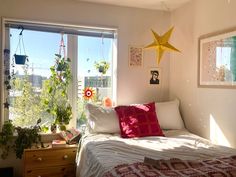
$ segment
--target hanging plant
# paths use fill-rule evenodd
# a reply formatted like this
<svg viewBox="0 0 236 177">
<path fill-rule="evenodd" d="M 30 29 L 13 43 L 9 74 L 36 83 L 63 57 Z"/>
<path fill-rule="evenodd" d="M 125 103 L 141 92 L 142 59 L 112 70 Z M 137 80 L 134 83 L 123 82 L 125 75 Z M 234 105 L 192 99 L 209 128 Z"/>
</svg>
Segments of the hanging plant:
<svg viewBox="0 0 236 177">
<path fill-rule="evenodd" d="M 45 98 L 44 102 L 47 107 L 47 112 L 51 114 L 55 117 L 54 124 L 58 125 L 65 124 L 65 125 L 69 124 L 69 120 L 71 119 L 72 112 L 67 109 L 71 107 L 68 100 L 68 93 L 67 95 L 69 85 L 71 81 L 72 76 L 71 75 L 71 71 L 69 65 L 70 59 L 65 59 L 60 56 L 62 55 L 56 54 L 55 65 L 50 68 L 51 74 L 50 78 L 49 79 L 49 86 L 47 89 L 47 93 L 48 97 L 46 98 Z M 58 66 L 60 66 L 62 70 L 58 71 Z M 62 111 L 62 107 L 65 107 L 65 108 L 64 112 Z M 64 121 L 59 121 L 63 119 L 64 119 Z M 62 118 L 62 116 L 66 117 Z M 66 107 L 65 106 L 67 105 L 67 108 Z M 67 114 L 65 114 L 66 111 Z"/>
<path fill-rule="evenodd" d="M 28 61 L 28 56 L 26 55 L 20 55 L 14 54 L 15 64 L 21 65 L 25 65 L 26 61 Z"/>
<path fill-rule="evenodd" d="M 102 74 L 106 74 L 107 70 L 109 69 L 110 65 L 107 61 L 103 60 L 98 62 L 97 63 L 96 61 L 94 65 L 98 72 Z"/>
<path fill-rule="evenodd" d="M 62 58 L 61 55 L 57 54 L 55 54 L 57 58 L 56 59 L 55 69 L 60 72 L 60 71 L 64 71 L 64 72 L 68 70 L 69 66 L 68 62 L 70 62 L 70 60 L 68 57 L 67 60 L 63 59 L 60 58 Z"/>
<path fill-rule="evenodd" d="M 71 73 L 70 64 L 71 60 L 70 59 L 65 57 L 65 47 L 63 37 L 63 33 L 62 35 L 61 42 L 59 52 L 59 54 L 55 54 L 56 58 L 55 59 L 55 64 L 50 68 L 51 74 L 51 75 L 48 81 L 49 82 L 49 86 L 47 89 L 47 96 L 44 101 L 44 103 L 47 108 L 47 112 L 51 114 L 54 118 L 54 122 L 51 126 L 51 131 L 54 132 L 56 131 L 56 126 L 59 126 L 59 128 L 64 130 L 65 129 L 65 125 L 68 125 L 72 117 L 72 109 L 68 99 L 68 88 L 71 82 L 72 77 Z M 61 52 L 61 50 L 64 50 L 64 57 L 62 57 Z"/>
<path fill-rule="evenodd" d="M 21 31 L 19 35 L 19 41 L 17 45 L 16 52 L 15 51 L 14 58 L 15 64 L 21 65 L 25 65 L 26 61 L 28 62 L 28 56 L 26 54 L 24 44 L 23 38 L 23 34 L 24 28 L 21 26 L 18 28 L 22 30 Z M 21 54 L 21 51 L 23 48 L 24 54 Z M 18 50 L 19 49 L 20 54 L 16 54 Z"/>
</svg>

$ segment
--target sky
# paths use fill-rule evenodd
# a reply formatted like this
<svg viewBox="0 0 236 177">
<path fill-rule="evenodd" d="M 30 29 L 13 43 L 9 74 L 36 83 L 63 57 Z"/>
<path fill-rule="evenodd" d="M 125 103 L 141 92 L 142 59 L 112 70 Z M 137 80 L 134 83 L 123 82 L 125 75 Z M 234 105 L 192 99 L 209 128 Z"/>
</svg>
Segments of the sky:
<svg viewBox="0 0 236 177">
<path fill-rule="evenodd" d="M 55 58 L 55 54 L 59 53 L 59 47 L 61 39 L 61 34 L 54 33 L 25 30 L 23 32 L 23 39 L 25 50 L 25 54 L 21 42 L 21 51 L 19 50 L 20 48 L 16 49 L 19 42 L 19 34 L 21 30 L 12 28 L 10 31 L 11 36 L 10 41 L 10 51 L 11 51 L 10 55 L 12 60 L 14 53 L 18 54 L 27 55 L 29 59 L 29 74 L 42 75 L 48 77 L 50 76 L 50 69 L 49 71 L 50 66 L 54 65 Z M 95 70 L 94 63 L 95 61 L 99 61 L 103 59 L 107 61 L 112 61 L 112 39 L 104 38 L 105 39 L 94 37 L 78 36 L 78 76 L 95 76 L 100 74 Z M 20 74 L 23 74 L 23 70 L 21 65 L 17 65 L 15 70 L 18 70 Z M 64 35 L 64 40 L 66 46 L 67 44 L 67 35 Z M 107 72 L 110 73 L 111 69 Z"/>
</svg>

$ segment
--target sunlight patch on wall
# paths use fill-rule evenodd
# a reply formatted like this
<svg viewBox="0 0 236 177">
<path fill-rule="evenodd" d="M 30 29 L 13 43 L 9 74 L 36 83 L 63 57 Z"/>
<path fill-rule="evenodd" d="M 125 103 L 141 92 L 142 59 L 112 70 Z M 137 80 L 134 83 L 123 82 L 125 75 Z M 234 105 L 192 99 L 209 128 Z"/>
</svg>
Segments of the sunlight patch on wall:
<svg viewBox="0 0 236 177">
<path fill-rule="evenodd" d="M 212 114 L 210 114 L 210 140 L 215 144 L 231 147 L 230 143 L 229 142 L 223 133 L 219 126 L 216 122 L 214 116 L 213 118 Z"/>
</svg>

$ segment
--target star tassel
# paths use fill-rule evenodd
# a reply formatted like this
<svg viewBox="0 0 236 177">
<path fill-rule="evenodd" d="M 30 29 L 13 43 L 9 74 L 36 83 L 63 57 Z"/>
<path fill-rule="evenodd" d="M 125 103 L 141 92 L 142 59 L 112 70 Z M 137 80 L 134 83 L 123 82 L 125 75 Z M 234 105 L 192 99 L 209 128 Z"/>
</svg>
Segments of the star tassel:
<svg viewBox="0 0 236 177">
<path fill-rule="evenodd" d="M 154 41 L 150 44 L 144 47 L 145 49 L 149 49 L 153 48 L 156 49 L 156 50 L 158 54 L 157 61 L 158 66 L 160 62 L 165 51 L 174 51 L 181 52 L 178 49 L 173 46 L 168 42 L 172 33 L 172 32 L 174 28 L 173 26 L 171 29 L 167 31 L 164 35 L 161 36 L 156 33 L 155 31 L 151 30 L 153 34 L 154 38 Z"/>
</svg>

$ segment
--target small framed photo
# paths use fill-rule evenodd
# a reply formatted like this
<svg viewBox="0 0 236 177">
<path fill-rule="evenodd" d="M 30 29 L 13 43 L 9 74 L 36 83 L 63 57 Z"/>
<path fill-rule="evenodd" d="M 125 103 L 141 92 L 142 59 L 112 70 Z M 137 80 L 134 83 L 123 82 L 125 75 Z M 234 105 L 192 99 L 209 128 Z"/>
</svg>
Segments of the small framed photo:
<svg viewBox="0 0 236 177">
<path fill-rule="evenodd" d="M 129 66 L 132 67 L 141 67 L 143 63 L 143 47 L 139 46 L 129 46 Z"/>
<path fill-rule="evenodd" d="M 161 69 L 159 68 L 150 68 L 149 71 L 149 84 L 151 85 L 155 85 L 157 86 L 161 84 Z"/>
</svg>

